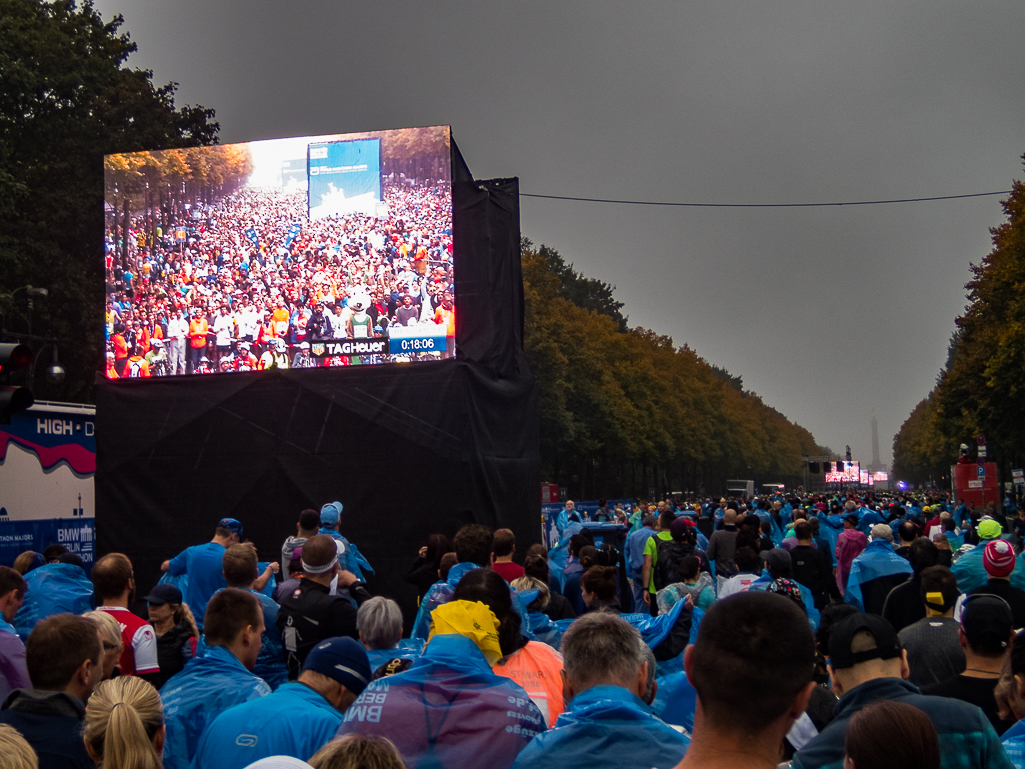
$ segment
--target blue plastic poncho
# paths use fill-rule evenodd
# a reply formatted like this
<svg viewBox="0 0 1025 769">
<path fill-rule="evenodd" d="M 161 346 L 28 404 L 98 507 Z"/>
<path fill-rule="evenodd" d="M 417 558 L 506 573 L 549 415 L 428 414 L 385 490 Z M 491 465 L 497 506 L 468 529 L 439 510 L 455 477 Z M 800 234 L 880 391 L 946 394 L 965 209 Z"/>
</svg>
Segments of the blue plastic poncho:
<svg viewBox="0 0 1025 769">
<path fill-rule="evenodd" d="M 285 684 L 268 697 L 234 706 L 219 714 L 203 732 L 190 769 L 241 769 L 260 759 L 272 756 L 290 756 L 306 761 L 333 737 L 342 719 L 342 714 L 320 694 L 306 685 L 297 682 Z"/>
<path fill-rule="evenodd" d="M 967 593 L 986 584 L 989 578 L 984 568 L 983 557 L 986 540 L 962 555 L 953 563 L 951 570 L 958 580 L 958 589 L 963 593 Z M 1020 589 L 1025 589 L 1025 559 L 1020 556 L 1015 559 L 1015 567 L 1010 576 L 1011 585 Z"/>
<path fill-rule="evenodd" d="M 39 621 L 53 615 L 61 613 L 81 614 L 94 608 L 93 601 L 94 586 L 81 567 L 70 564 L 54 563 L 36 568 L 24 575 L 27 587 L 23 604 L 16 614 L 13 624 L 17 633 L 24 641 Z"/>
<path fill-rule="evenodd" d="M 183 670 L 167 681 L 160 692 L 164 710 L 166 737 L 163 759 L 163 769 L 186 769 L 190 764 L 204 730 L 217 715 L 231 707 L 270 694 L 270 687 L 262 680 L 246 669 L 232 653 L 223 647 L 217 646 L 207 648 L 204 657 L 191 659 Z"/>
<path fill-rule="evenodd" d="M 1000 738 L 1008 758 L 1015 769 L 1025 769 L 1025 720 L 1021 720 L 1005 732 Z"/>
<path fill-rule="evenodd" d="M 339 569 L 351 572 L 361 581 L 365 581 L 363 570 L 369 571 L 372 575 L 376 572 L 354 544 L 350 542 L 336 530 L 321 528 L 317 534 L 327 534 L 344 546 L 338 556 L 338 563 Z"/>
<path fill-rule="evenodd" d="M 471 639 L 458 635 L 442 635 L 433 637 L 420 658 L 407 670 L 372 682 L 346 712 L 337 736 L 348 734 L 387 737 L 397 746 L 409 769 L 462 769 L 466 767 L 485 767 L 489 769 L 507 769 L 534 735 L 546 729 L 544 717 L 524 689 L 510 679 L 492 673 L 486 659 Z"/>
<path fill-rule="evenodd" d="M 650 707 L 625 688 L 617 686 L 595 686 L 574 696 L 552 729 L 537 736 L 519 755 L 514 765 L 515 769 L 593 769 L 601 766 L 644 769 L 671 769 L 681 760 L 689 745 L 689 739 L 654 716 Z"/>
<path fill-rule="evenodd" d="M 270 598 L 254 590 L 246 589 L 256 596 L 260 602 L 264 617 L 265 629 L 261 637 L 261 648 L 256 663 L 252 672 L 268 684 L 273 691 L 288 681 L 288 671 L 285 662 L 285 655 L 280 632 L 276 622 L 279 606 Z M 204 657 L 209 647 L 206 643 L 206 636 L 202 635 L 197 645 L 196 657 Z"/>
<path fill-rule="evenodd" d="M 661 676 L 656 679 L 658 686 L 655 698 L 652 704 L 652 709 L 655 714 L 667 723 L 683 727 L 689 732 L 693 731 L 694 714 L 696 705 L 696 691 L 689 682 L 685 673 L 682 669 L 665 676 Z"/>
<path fill-rule="evenodd" d="M 865 611 L 864 601 L 862 593 L 862 585 L 876 579 L 899 574 L 913 574 L 913 569 L 908 560 L 896 554 L 890 542 L 884 539 L 870 541 L 864 551 L 853 561 L 845 593 L 845 601 L 857 607 L 859 611 Z"/>
<path fill-rule="evenodd" d="M 460 579 L 469 571 L 476 568 L 483 568 L 476 564 L 469 562 L 465 563 L 458 563 L 452 566 L 447 576 L 447 580 L 434 583 L 428 590 L 421 602 L 410 636 L 425 642 L 429 634 L 431 625 L 431 612 L 440 605 L 449 601 Z"/>
<path fill-rule="evenodd" d="M 422 656 L 423 643 L 416 639 L 401 639 L 397 648 L 388 649 L 366 650 L 371 671 L 375 672 L 382 665 L 394 659 L 405 659 L 414 660 Z"/>
</svg>

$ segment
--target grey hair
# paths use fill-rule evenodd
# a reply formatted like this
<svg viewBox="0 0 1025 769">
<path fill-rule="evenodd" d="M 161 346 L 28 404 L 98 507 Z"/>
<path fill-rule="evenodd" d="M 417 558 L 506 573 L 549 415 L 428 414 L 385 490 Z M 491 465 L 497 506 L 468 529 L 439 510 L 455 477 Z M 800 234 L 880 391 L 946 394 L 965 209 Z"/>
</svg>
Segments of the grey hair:
<svg viewBox="0 0 1025 769">
<path fill-rule="evenodd" d="M 403 621 L 401 611 L 397 603 L 390 599 L 382 597 L 374 597 L 364 602 L 359 608 L 357 615 L 357 628 L 367 650 L 388 649 L 395 648 L 402 636 L 403 628 Z"/>
<path fill-rule="evenodd" d="M 650 705 L 654 698 L 655 692 L 656 660 L 653 651 L 642 639 L 640 646 L 640 650 L 642 657 L 642 661 L 646 661 L 648 666 L 645 692 L 642 698 L 645 703 Z"/>
<path fill-rule="evenodd" d="M 566 675 L 578 691 L 594 686 L 605 684 L 628 686 L 635 680 L 643 658 L 640 647 L 643 642 L 638 631 L 616 615 L 604 612 L 592 612 L 574 621 L 563 636 L 561 647 Z"/>
</svg>

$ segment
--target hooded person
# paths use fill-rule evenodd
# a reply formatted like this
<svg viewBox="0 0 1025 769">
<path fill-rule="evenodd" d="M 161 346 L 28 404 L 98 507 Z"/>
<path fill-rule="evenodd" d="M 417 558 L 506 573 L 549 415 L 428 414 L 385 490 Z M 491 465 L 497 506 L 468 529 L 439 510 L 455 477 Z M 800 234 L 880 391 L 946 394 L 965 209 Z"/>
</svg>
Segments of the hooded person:
<svg viewBox="0 0 1025 769">
<path fill-rule="evenodd" d="M 347 709 L 369 684 L 372 674 L 366 653 L 359 643 L 348 637 L 327 638 L 312 649 L 305 662 L 298 681 L 284 684 L 265 698 L 250 701 L 225 710 L 212 721 L 201 737 L 192 765 L 196 767 L 216 767 L 220 769 L 241 769 L 262 758 L 284 755 L 307 761 L 324 745 L 333 738 Z"/>
<path fill-rule="evenodd" d="M 482 601 L 454 600 L 439 606 L 432 613 L 432 627 L 425 651 L 408 669 L 372 682 L 347 711 L 337 736 L 355 734 L 366 737 L 385 737 L 395 744 L 409 769 L 480 766 L 492 769 L 507 769 L 533 737 L 547 728 L 543 715 L 523 688 L 510 679 L 493 674 L 491 667 L 503 656 L 500 640 L 500 623 L 493 611 Z"/>
<path fill-rule="evenodd" d="M 852 563 L 844 597 L 846 602 L 854 605 L 861 611 L 881 615 L 886 598 L 892 589 L 907 581 L 913 572 L 913 568 L 908 560 L 895 553 L 892 542 L 892 531 L 887 524 L 876 524 L 871 531 L 872 537 L 865 549 Z"/>
<path fill-rule="evenodd" d="M 990 577 L 985 568 L 984 558 L 985 546 L 990 542 L 999 540 L 1004 532 L 998 522 L 987 516 L 980 519 L 977 529 L 979 544 L 965 552 L 962 547 L 962 553 L 950 568 L 957 578 L 959 587 L 963 593 L 968 593 L 986 584 Z M 1025 590 L 1025 568 L 1016 567 L 1010 573 L 1010 585 Z"/>
<path fill-rule="evenodd" d="M 855 515 L 848 515 L 844 520 L 843 529 L 837 537 L 835 549 L 836 561 L 836 576 L 837 584 L 841 594 L 845 594 L 850 573 L 854 560 L 864 551 L 868 543 L 868 539 L 866 535 L 857 529 L 859 518 Z"/>
</svg>

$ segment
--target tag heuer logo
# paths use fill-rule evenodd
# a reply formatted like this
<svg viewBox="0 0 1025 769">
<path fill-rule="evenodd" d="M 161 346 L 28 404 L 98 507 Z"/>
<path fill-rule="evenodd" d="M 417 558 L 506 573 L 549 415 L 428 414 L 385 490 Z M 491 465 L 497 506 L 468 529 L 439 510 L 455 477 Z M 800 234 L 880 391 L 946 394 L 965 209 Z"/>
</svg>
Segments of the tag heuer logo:
<svg viewBox="0 0 1025 769">
<path fill-rule="evenodd" d="M 318 356 L 324 355 L 325 351 L 325 345 L 322 343 L 313 343 L 311 347 L 311 351 L 313 355 Z"/>
</svg>

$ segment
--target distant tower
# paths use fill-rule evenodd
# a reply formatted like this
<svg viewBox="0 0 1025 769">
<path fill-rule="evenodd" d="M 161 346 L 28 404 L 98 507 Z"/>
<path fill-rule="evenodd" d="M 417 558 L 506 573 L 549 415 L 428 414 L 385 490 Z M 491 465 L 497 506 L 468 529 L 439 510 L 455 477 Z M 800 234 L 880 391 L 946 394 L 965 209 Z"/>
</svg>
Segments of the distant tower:
<svg viewBox="0 0 1025 769">
<path fill-rule="evenodd" d="M 872 461 L 868 471 L 875 473 L 883 471 L 885 468 L 881 461 L 879 445 L 878 428 L 878 422 L 873 408 L 871 424 L 872 432 Z"/>
</svg>

